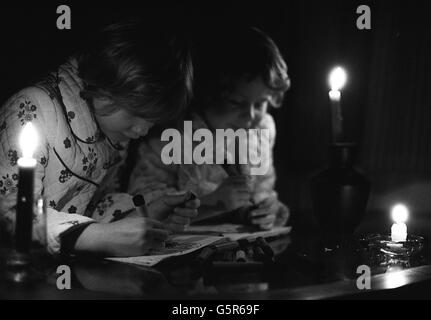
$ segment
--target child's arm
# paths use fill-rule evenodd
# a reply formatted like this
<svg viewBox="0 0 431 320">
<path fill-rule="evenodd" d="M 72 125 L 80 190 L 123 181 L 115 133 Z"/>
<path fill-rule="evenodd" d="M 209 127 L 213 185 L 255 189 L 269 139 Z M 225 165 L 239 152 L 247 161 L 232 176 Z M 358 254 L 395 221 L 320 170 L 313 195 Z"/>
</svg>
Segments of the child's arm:
<svg viewBox="0 0 431 320">
<path fill-rule="evenodd" d="M 147 218 L 134 216 L 136 217 L 127 218 L 111 223 L 94 223 L 88 226 L 78 237 L 73 247 L 72 251 L 79 252 L 85 252 L 94 253 L 103 256 L 114 256 L 118 257 L 139 256 L 148 253 L 149 249 L 159 248 L 163 246 L 168 234 L 161 223 L 155 220 Z"/>
<path fill-rule="evenodd" d="M 163 222 L 166 228 L 172 231 L 177 232 L 183 231 L 189 225 L 191 220 L 197 215 L 197 209 L 200 204 L 200 199 L 191 199 L 187 200 L 190 194 L 189 190 L 179 190 L 176 188 L 178 184 L 178 166 L 174 164 L 169 165 L 162 162 L 161 157 L 161 153 L 165 143 L 158 138 L 143 140 L 139 145 L 136 162 L 129 181 L 128 192 L 133 195 L 141 194 L 145 199 L 150 217 Z"/>
<path fill-rule="evenodd" d="M 240 175 L 238 176 L 231 176 L 225 179 L 221 185 L 213 192 L 201 197 L 201 205 L 199 209 L 199 215 L 193 220 L 194 222 L 216 217 L 220 216 L 226 213 L 230 213 L 240 208 L 251 206 L 250 197 L 250 188 L 248 178 L 247 176 Z"/>
</svg>

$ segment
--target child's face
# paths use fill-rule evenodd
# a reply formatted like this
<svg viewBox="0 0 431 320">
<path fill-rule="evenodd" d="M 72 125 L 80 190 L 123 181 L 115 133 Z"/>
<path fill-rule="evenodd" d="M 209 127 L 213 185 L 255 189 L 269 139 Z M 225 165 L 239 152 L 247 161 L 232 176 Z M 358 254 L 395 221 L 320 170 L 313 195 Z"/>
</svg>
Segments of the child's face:
<svg viewBox="0 0 431 320">
<path fill-rule="evenodd" d="M 109 137 L 112 140 L 117 142 L 126 141 L 130 139 L 136 139 L 147 134 L 149 129 L 155 124 L 149 121 L 131 114 L 125 110 L 119 108 L 119 109 L 106 115 L 96 112 L 95 116 L 103 133 Z M 111 104 L 110 100 L 98 99 L 94 99 L 93 103 L 95 110 L 103 110 L 103 108 Z"/>
<path fill-rule="evenodd" d="M 230 128 L 234 129 L 244 128 L 246 129 L 254 127 L 266 113 L 271 97 L 271 91 L 266 87 L 261 78 L 256 78 L 256 79 L 249 81 L 244 80 L 237 82 L 230 94 L 218 105 L 211 106 L 204 111 L 205 117 L 212 127 L 216 129 L 226 129 Z"/>
</svg>

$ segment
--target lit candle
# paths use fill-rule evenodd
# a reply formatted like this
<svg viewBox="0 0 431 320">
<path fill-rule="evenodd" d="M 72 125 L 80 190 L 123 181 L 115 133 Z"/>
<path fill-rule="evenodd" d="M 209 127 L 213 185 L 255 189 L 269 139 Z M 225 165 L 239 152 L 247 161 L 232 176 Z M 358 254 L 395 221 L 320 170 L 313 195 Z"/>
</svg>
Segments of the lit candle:
<svg viewBox="0 0 431 320">
<path fill-rule="evenodd" d="M 405 222 L 407 221 L 409 213 L 407 208 L 405 205 L 401 204 L 396 204 L 392 209 L 391 215 L 395 223 L 392 225 L 391 230 L 391 240 L 394 242 L 399 242 L 406 241 L 407 237 L 407 226 Z"/>
<path fill-rule="evenodd" d="M 33 153 L 37 146 L 37 133 L 32 124 L 29 121 L 24 127 L 19 140 L 22 156 L 17 162 L 19 170 L 18 190 L 16 216 L 15 239 L 15 243 L 17 251 L 22 252 L 28 252 L 30 248 L 32 239 L 33 207 L 34 177 L 34 173 L 37 163 L 36 159 L 33 158 Z"/>
<path fill-rule="evenodd" d="M 337 67 L 332 70 L 329 77 L 329 81 L 331 89 L 329 92 L 329 96 L 331 105 L 331 118 L 332 138 L 332 142 L 343 142 L 343 121 L 341 109 L 341 94 L 340 90 L 344 85 L 346 81 L 347 77 L 344 69 L 340 67 Z"/>
</svg>

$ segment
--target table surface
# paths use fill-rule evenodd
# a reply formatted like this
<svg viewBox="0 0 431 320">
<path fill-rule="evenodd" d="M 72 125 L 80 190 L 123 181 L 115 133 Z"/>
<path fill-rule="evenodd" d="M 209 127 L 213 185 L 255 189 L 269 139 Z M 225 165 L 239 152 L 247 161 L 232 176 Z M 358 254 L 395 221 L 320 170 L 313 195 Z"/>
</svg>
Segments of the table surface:
<svg viewBox="0 0 431 320">
<path fill-rule="evenodd" d="M 191 266 L 197 254 L 191 254 L 176 260 L 160 264 L 153 268 L 126 264 L 100 259 L 80 257 L 57 259 L 45 259 L 42 264 L 44 279 L 30 285 L 18 285 L 4 279 L 0 280 L 0 298 L 7 299 L 238 299 L 320 299 L 345 298 L 431 298 L 431 254 L 427 242 L 421 260 L 409 268 L 395 272 L 386 272 L 386 267 L 372 267 L 371 290 L 360 290 L 357 286 L 357 267 L 363 263 L 363 257 L 349 246 L 330 251 L 322 250 L 321 239 L 313 228 L 303 229 L 299 228 L 287 236 L 271 239 L 270 243 L 276 253 L 275 263 L 252 266 L 238 262 L 228 268 L 213 267 L 209 266 L 200 271 Z M 59 274 L 56 272 L 59 265 L 70 266 L 72 273 L 71 290 L 58 290 L 56 284 Z M 385 222 L 372 215 L 367 217 L 358 229 L 360 233 L 375 232 L 374 228 Z M 423 236 L 427 239 L 431 237 L 431 224 L 427 219 L 417 223 Z"/>
</svg>

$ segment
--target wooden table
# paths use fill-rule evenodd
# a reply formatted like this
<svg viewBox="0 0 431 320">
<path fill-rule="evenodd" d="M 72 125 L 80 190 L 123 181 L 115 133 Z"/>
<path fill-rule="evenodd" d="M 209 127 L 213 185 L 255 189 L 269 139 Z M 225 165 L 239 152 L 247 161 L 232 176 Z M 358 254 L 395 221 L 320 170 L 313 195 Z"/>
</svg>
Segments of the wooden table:
<svg viewBox="0 0 431 320">
<path fill-rule="evenodd" d="M 48 261 L 44 270 L 46 275 L 45 279 L 30 286 L 17 285 L 0 279 L 0 299 L 239 299 L 322 299 L 345 298 L 431 298 L 431 269 L 429 248 L 426 246 L 426 264 L 396 272 L 381 273 L 381 269 L 371 275 L 371 290 L 358 290 L 355 271 L 359 262 L 351 258 L 350 254 L 341 250 L 336 252 L 322 252 L 317 244 L 319 239 L 312 229 L 307 232 L 299 230 L 286 237 L 275 239 L 270 244 L 279 250 L 275 264 L 266 265 L 260 269 L 248 271 L 244 267 L 219 271 L 215 268 L 207 268 L 203 274 L 190 267 L 195 255 L 190 255 L 177 261 L 151 268 L 124 264 L 101 259 L 73 258 Z M 69 265 L 72 271 L 72 290 L 59 290 L 56 286 L 57 275 L 56 268 L 60 265 Z"/>
</svg>

